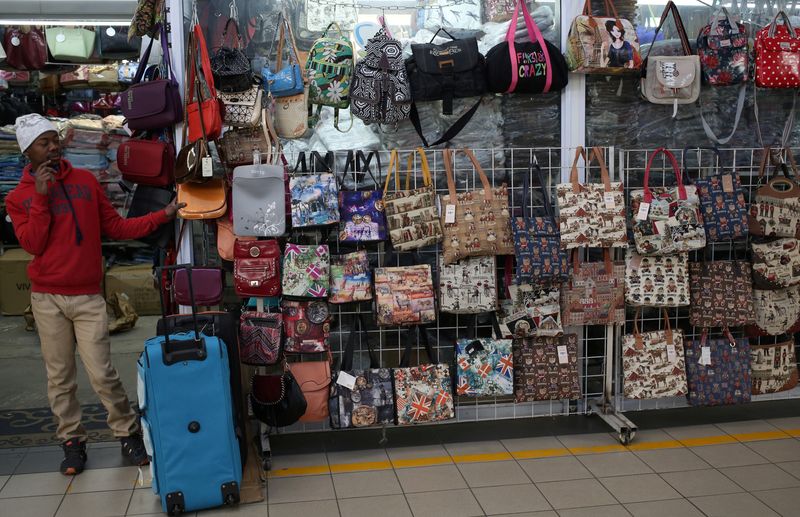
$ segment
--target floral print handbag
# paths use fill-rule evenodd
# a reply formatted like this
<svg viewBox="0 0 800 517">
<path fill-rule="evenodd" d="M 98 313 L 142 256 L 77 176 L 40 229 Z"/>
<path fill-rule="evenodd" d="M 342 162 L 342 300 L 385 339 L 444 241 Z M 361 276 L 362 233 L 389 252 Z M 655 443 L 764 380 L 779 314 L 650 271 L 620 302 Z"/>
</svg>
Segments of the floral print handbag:
<svg viewBox="0 0 800 517">
<path fill-rule="evenodd" d="M 379 180 L 374 177 L 370 168 L 370 163 L 375 156 L 379 174 L 381 170 L 380 158 L 377 152 L 370 152 L 367 157 L 361 150 L 348 152 L 347 162 L 339 194 L 340 227 L 339 242 L 354 242 L 352 243 L 383 241 L 387 238 L 386 222 L 384 212 L 383 193 L 381 189 L 344 191 L 344 182 L 349 171 L 353 171 L 354 176 L 363 176 L 364 172 L 368 173 L 374 185 L 380 185 Z"/>
<path fill-rule="evenodd" d="M 518 285 L 533 283 L 540 284 L 559 283 L 569 278 L 569 266 L 566 251 L 562 249 L 561 237 L 540 168 L 537 163 L 532 163 L 529 169 L 529 173 L 523 176 L 522 210 L 523 216 L 514 218 L 514 244 L 517 262 L 516 279 Z M 532 217 L 531 210 L 529 175 L 535 170 L 542 189 L 544 206 L 546 214 L 544 217 Z"/>
<path fill-rule="evenodd" d="M 409 425 L 439 421 L 455 418 L 454 402 L 452 395 L 452 382 L 449 365 L 444 363 L 429 363 L 416 366 L 409 366 L 412 350 L 411 339 L 406 344 L 399 368 L 394 368 L 395 400 L 398 425 Z M 426 329 L 417 327 L 417 332 L 424 344 L 429 361 L 433 361 L 434 357 L 432 349 L 427 338 Z"/>
<path fill-rule="evenodd" d="M 746 27 L 741 23 L 735 22 L 726 8 L 722 7 L 713 15 L 713 22 L 703 28 L 697 38 L 697 51 L 700 58 L 701 69 L 704 81 L 708 84 L 715 86 L 726 86 L 747 82 L 749 75 L 749 62 L 748 37 Z M 724 15 L 721 19 L 720 14 Z"/>
</svg>

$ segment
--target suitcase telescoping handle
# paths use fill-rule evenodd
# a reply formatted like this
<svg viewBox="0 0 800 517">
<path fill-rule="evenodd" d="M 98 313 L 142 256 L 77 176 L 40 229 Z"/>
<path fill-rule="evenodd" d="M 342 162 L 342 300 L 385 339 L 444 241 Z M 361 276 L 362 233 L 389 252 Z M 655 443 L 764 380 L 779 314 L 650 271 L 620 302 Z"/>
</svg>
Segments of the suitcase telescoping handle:
<svg viewBox="0 0 800 517">
<path fill-rule="evenodd" d="M 196 307 L 193 288 L 192 271 L 193 266 L 189 264 L 183 264 L 156 268 L 159 282 L 163 282 L 163 273 L 174 274 L 175 270 L 186 269 L 191 302 L 191 310 L 194 333 L 194 339 L 190 340 L 170 341 L 169 332 L 164 333 L 165 340 L 162 347 L 163 364 L 168 365 L 191 360 L 205 360 L 207 354 L 205 342 L 199 331 Z M 167 318 L 163 284 L 159 290 L 160 295 L 162 318 Z"/>
</svg>

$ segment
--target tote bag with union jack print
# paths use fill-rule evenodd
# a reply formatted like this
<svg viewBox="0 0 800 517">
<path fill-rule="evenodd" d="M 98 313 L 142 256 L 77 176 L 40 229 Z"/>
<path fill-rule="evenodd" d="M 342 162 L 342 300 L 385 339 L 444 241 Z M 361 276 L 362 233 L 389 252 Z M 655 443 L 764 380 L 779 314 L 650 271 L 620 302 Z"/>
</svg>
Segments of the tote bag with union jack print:
<svg viewBox="0 0 800 517">
<path fill-rule="evenodd" d="M 454 404 L 452 393 L 452 382 L 449 365 L 440 363 L 428 363 L 410 367 L 411 345 L 410 339 L 406 345 L 399 368 L 393 369 L 395 385 L 395 400 L 398 425 L 410 425 L 447 420 L 455 417 Z M 434 356 L 426 335 L 426 331 L 423 327 L 419 332 L 427 353 L 429 361 L 433 361 Z"/>
<path fill-rule="evenodd" d="M 483 338 L 481 339 L 460 339 L 456 345 L 456 374 L 457 378 L 456 395 L 473 397 L 507 395 L 513 394 L 513 364 L 512 339 L 499 339 Z"/>
<path fill-rule="evenodd" d="M 284 296 L 300 298 L 324 298 L 328 296 L 330 281 L 330 257 L 328 245 L 302 245 L 287 243 L 284 253 L 282 287 Z"/>
</svg>

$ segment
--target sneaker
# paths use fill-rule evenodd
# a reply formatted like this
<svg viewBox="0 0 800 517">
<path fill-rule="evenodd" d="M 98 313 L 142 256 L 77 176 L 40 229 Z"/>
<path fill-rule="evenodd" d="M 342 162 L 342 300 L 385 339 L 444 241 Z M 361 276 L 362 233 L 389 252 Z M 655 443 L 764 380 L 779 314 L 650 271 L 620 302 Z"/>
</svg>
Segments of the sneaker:
<svg viewBox="0 0 800 517">
<path fill-rule="evenodd" d="M 87 458 L 85 442 L 81 442 L 76 439 L 66 441 L 61 445 L 64 452 L 64 459 L 61 464 L 60 468 L 60 472 L 65 475 L 76 475 L 81 473 L 84 469 Z"/>
<path fill-rule="evenodd" d="M 122 455 L 127 458 L 130 463 L 135 466 L 143 466 L 149 464 L 149 458 L 144 445 L 141 434 L 136 434 L 120 439 L 122 447 Z"/>
</svg>

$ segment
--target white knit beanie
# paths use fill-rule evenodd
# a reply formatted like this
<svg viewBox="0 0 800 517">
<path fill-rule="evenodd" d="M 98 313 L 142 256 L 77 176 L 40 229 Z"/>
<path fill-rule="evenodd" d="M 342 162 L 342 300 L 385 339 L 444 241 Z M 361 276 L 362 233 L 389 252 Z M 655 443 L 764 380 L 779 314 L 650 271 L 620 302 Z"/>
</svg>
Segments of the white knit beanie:
<svg viewBox="0 0 800 517">
<path fill-rule="evenodd" d="M 37 114 L 27 114 L 16 118 L 15 128 L 18 144 L 22 152 L 25 152 L 35 140 L 43 134 L 51 131 L 58 132 L 56 126 L 51 122 L 41 115 Z"/>
</svg>

